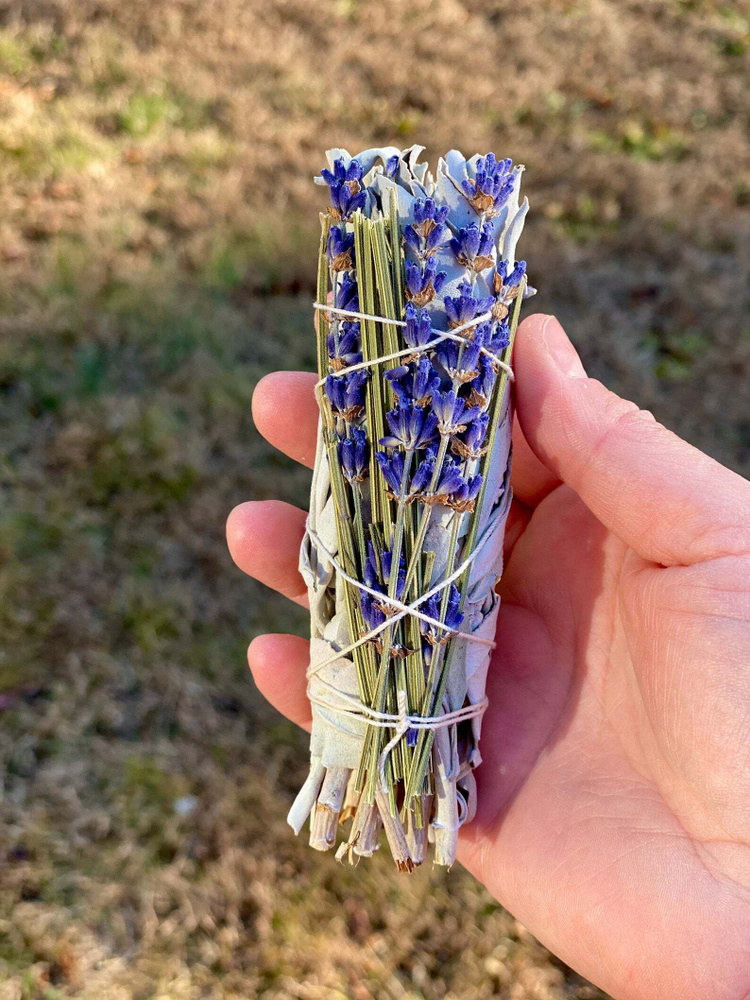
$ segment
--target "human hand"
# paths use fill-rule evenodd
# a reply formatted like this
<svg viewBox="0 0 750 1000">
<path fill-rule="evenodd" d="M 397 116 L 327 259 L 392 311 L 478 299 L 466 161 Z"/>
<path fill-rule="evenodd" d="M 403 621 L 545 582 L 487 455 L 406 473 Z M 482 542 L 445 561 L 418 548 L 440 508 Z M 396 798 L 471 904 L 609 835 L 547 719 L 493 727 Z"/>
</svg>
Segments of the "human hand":
<svg viewBox="0 0 750 1000">
<path fill-rule="evenodd" d="M 537 315 L 520 325 L 515 352 L 518 422 L 514 429 L 513 506 L 508 525 L 498 637 L 488 680 L 490 703 L 483 726 L 478 815 L 461 833 L 459 858 L 501 902 L 561 959 L 621 1000 L 748 1000 L 750 996 L 750 484 L 656 424 L 652 417 L 589 378 L 556 319 Z M 307 595 L 296 565 L 306 514 L 277 500 L 239 505 L 228 518 L 230 552 L 241 569 L 303 605 Z M 316 414 L 312 374 L 279 372 L 261 381 L 254 398 L 255 424 L 273 445 L 308 466 L 314 461 Z M 305 693 L 307 642 L 289 635 L 265 635 L 251 643 L 248 660 L 259 688 L 280 711 L 307 728 L 311 717 Z"/>
</svg>

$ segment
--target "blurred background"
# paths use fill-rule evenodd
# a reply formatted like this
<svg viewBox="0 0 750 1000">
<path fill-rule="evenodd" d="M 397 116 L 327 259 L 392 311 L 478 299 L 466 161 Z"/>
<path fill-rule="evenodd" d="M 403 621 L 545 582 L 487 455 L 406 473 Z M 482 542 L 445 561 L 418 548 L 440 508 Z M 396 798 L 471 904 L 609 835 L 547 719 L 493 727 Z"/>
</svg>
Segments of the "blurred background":
<svg viewBox="0 0 750 1000">
<path fill-rule="evenodd" d="M 267 370 L 314 366 L 310 313 L 321 192 L 310 183 L 329 145 L 426 144 L 431 163 L 446 149 L 506 155 L 526 164 L 525 189 L 533 205 L 522 247 L 542 311 L 557 311 L 594 375 L 730 466 L 750 472 L 750 4 L 701 0 L 329 0 L 0 0 L 0 409 L 2 424 L 0 559 L 0 1000 L 234 1000 L 344 997 L 348 1000 L 557 1000 L 603 996 L 545 950 L 463 872 L 420 871 L 409 881 L 394 875 L 385 856 L 354 871 L 313 853 L 284 826 L 285 811 L 306 769 L 306 738 L 261 702 L 245 666 L 245 644 L 261 630 L 306 632 L 305 616 L 233 569 L 222 538 L 225 515 L 240 500 L 274 496 L 305 505 L 308 476 L 259 440 L 249 419 L 252 387 Z"/>
</svg>

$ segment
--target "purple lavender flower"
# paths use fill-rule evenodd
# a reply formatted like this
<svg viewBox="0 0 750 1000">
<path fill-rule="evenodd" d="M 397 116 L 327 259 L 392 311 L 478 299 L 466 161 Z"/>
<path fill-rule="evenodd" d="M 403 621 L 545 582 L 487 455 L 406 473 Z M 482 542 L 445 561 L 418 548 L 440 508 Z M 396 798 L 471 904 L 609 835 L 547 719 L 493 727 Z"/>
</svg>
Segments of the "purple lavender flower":
<svg viewBox="0 0 750 1000">
<path fill-rule="evenodd" d="M 490 323 L 482 323 L 472 331 L 466 331 L 470 336 L 473 332 L 473 337 L 462 345 L 450 340 L 443 341 L 437 348 L 436 355 L 442 365 L 453 380 L 463 383 L 473 380 L 479 373 L 479 360 L 481 356 L 490 332 Z"/>
<path fill-rule="evenodd" d="M 416 349 L 424 346 L 435 338 L 428 312 L 423 309 L 418 309 L 413 303 L 409 302 L 405 305 L 404 316 L 406 323 L 404 330 L 404 338 L 408 346 Z"/>
<path fill-rule="evenodd" d="M 344 271 L 352 268 L 354 264 L 354 237 L 352 233 L 347 233 L 344 225 L 334 226 L 330 228 L 327 246 L 327 251 L 332 266 L 335 271 Z"/>
<path fill-rule="evenodd" d="M 396 407 L 386 413 L 386 418 L 391 434 L 380 439 L 380 445 L 391 448 L 402 448 L 409 450 L 427 447 L 436 437 L 437 420 L 434 414 L 415 404 L 399 402 Z"/>
<path fill-rule="evenodd" d="M 449 500 L 451 496 L 465 488 L 466 484 L 460 468 L 453 460 L 446 458 L 441 469 L 439 476 L 429 500 L 434 502 L 445 503 Z"/>
<path fill-rule="evenodd" d="M 413 206 L 414 222 L 411 226 L 407 226 L 404 231 L 404 240 L 410 247 L 423 256 L 430 256 L 446 242 L 448 235 L 448 229 L 445 223 L 448 212 L 448 206 L 438 207 L 432 198 L 415 201 Z"/>
<path fill-rule="evenodd" d="M 390 589 L 393 557 L 392 549 L 383 549 L 380 555 L 380 561 L 382 573 L 383 584 Z M 396 600 L 400 600 L 403 595 L 406 573 L 404 556 L 402 551 L 399 559 L 398 578 L 395 593 Z"/>
<path fill-rule="evenodd" d="M 434 257 L 429 257 L 422 268 L 419 263 L 407 261 L 405 265 L 406 285 L 406 292 L 407 298 L 418 306 L 423 306 L 430 302 L 443 286 L 447 277 L 446 272 L 437 272 L 437 264 Z"/>
<path fill-rule="evenodd" d="M 473 509 L 475 499 L 481 485 L 481 476 L 467 479 L 462 472 L 460 466 L 452 458 L 446 458 L 436 478 L 434 485 L 430 490 L 435 472 L 435 458 L 431 456 L 421 462 L 412 480 L 411 488 L 413 497 L 430 506 L 440 505 L 451 507 L 461 512 Z"/>
<path fill-rule="evenodd" d="M 476 476 L 463 480 L 461 484 L 450 496 L 448 505 L 459 512 L 465 512 L 474 510 L 476 498 L 479 493 L 483 480 L 482 475 L 474 475 Z"/>
<path fill-rule="evenodd" d="M 386 617 L 382 607 L 382 602 L 376 597 L 361 590 L 360 595 L 360 605 L 364 621 L 368 630 L 375 628 L 384 622 Z M 363 570 L 363 580 L 366 586 L 384 595 L 384 592 L 380 577 L 380 561 L 372 542 L 368 542 L 367 554 Z"/>
<path fill-rule="evenodd" d="M 446 296 L 444 300 L 445 311 L 451 327 L 457 327 L 469 322 L 477 316 L 488 311 L 492 305 L 493 297 L 483 297 L 475 298 L 472 293 L 472 288 L 468 281 L 462 281 L 458 287 L 458 296 L 452 297 Z"/>
<path fill-rule="evenodd" d="M 496 294 L 499 294 L 503 288 L 510 289 L 517 287 L 526 273 L 527 266 L 526 261 L 517 261 L 512 269 L 509 273 L 509 265 L 504 261 L 499 261 L 495 269 L 493 280 Z"/>
<path fill-rule="evenodd" d="M 355 279 L 347 272 L 343 272 L 336 285 L 336 290 L 334 306 L 339 309 L 355 312 L 359 311 L 358 287 Z"/>
<path fill-rule="evenodd" d="M 385 620 L 385 615 L 381 608 L 377 599 L 370 594 L 365 592 L 360 592 L 360 604 L 362 615 L 367 631 L 374 629 L 381 625 Z"/>
<path fill-rule="evenodd" d="M 508 200 L 513 191 L 516 176 L 512 172 L 512 160 L 508 159 L 497 161 L 493 153 L 489 153 L 477 161 L 475 178 L 463 180 L 461 186 L 469 202 L 479 214 L 497 215 Z"/>
<path fill-rule="evenodd" d="M 383 452 L 376 452 L 375 458 L 381 469 L 382 473 L 393 499 L 400 497 L 403 480 L 405 462 L 403 452 L 398 449 L 389 453 Z"/>
<path fill-rule="evenodd" d="M 451 441 L 451 450 L 464 461 L 480 459 L 484 453 L 483 445 L 489 423 L 489 416 L 487 412 L 482 412 L 472 422 L 461 435 L 454 436 Z"/>
<path fill-rule="evenodd" d="M 384 601 L 389 588 L 393 558 L 392 549 L 383 549 L 378 552 L 371 541 L 367 541 L 368 549 L 363 574 L 364 581 L 367 586 L 383 595 Z M 398 579 L 395 594 L 396 599 L 401 600 L 405 583 L 405 562 L 403 552 L 399 559 Z M 375 598 L 376 604 L 380 603 Z"/>
<path fill-rule="evenodd" d="M 368 540 L 367 547 L 367 554 L 363 571 L 363 578 L 365 583 L 370 589 L 381 590 L 380 577 L 380 562 L 374 546 L 372 542 Z"/>
<path fill-rule="evenodd" d="M 470 384 L 470 394 L 467 400 L 470 406 L 485 409 L 488 405 L 491 398 L 497 374 L 492 362 L 484 354 L 480 359 L 480 368 L 478 376 Z"/>
<path fill-rule="evenodd" d="M 321 175 L 330 189 L 332 207 L 331 214 L 338 219 L 346 219 L 355 211 L 364 208 L 366 201 L 366 194 L 361 185 L 363 173 L 362 167 L 356 159 L 352 159 L 347 167 L 342 158 L 334 160 L 333 171 L 326 169 L 321 170 Z"/>
<path fill-rule="evenodd" d="M 342 324 L 337 343 L 337 338 L 334 332 L 328 333 L 327 342 L 330 368 L 334 371 L 340 371 L 347 367 L 360 363 L 363 359 L 360 350 L 360 330 L 358 322 L 346 322 Z"/>
<path fill-rule="evenodd" d="M 443 620 L 452 633 L 458 632 L 464 620 L 464 616 L 459 609 L 461 596 L 459 591 L 455 584 L 451 584 L 447 601 L 445 617 L 441 619 L 442 594 L 438 593 L 427 599 L 421 606 L 425 614 L 437 620 Z M 425 640 L 430 646 L 444 645 L 448 637 L 443 630 L 439 630 L 434 626 L 427 622 L 420 620 L 420 630 Z"/>
<path fill-rule="evenodd" d="M 420 463 L 412 477 L 411 490 L 413 494 L 423 494 L 428 488 L 431 482 L 434 471 L 435 463 L 435 456 L 429 454 Z"/>
<path fill-rule="evenodd" d="M 440 386 L 440 378 L 427 358 L 421 358 L 418 362 L 400 366 L 393 369 L 385 374 L 385 378 L 390 381 L 399 402 L 413 402 L 420 406 L 426 406 L 430 401 L 433 391 Z"/>
<path fill-rule="evenodd" d="M 494 325 L 490 339 L 486 343 L 487 348 L 497 355 L 507 348 L 510 342 L 510 329 L 508 323 L 504 321 Z"/>
<path fill-rule="evenodd" d="M 431 596 L 420 605 L 421 610 L 428 616 L 440 621 L 440 593 Z M 435 626 L 420 619 L 419 622 L 420 631 L 431 645 L 435 644 L 426 637 L 435 637 L 436 631 Z"/>
<path fill-rule="evenodd" d="M 459 263 L 463 266 L 469 268 L 478 273 L 492 266 L 493 262 L 492 252 L 494 247 L 492 227 L 486 225 L 480 230 L 478 226 L 472 223 L 468 226 L 460 229 L 457 237 L 451 239 L 451 247 Z"/>
<path fill-rule="evenodd" d="M 349 436 L 338 443 L 339 457 L 344 476 L 350 484 L 362 482 L 367 478 L 369 470 L 368 463 L 369 446 L 366 432 L 362 429 L 352 428 Z"/>
<path fill-rule="evenodd" d="M 367 371 L 358 371 L 349 374 L 340 376 L 330 375 L 326 378 L 325 391 L 334 412 L 348 422 L 354 422 L 361 416 L 364 410 L 364 389 L 369 377 Z"/>
<path fill-rule="evenodd" d="M 453 390 L 443 392 L 434 392 L 431 406 L 441 435 L 456 435 L 462 433 L 471 422 L 478 416 L 480 411 L 474 407 L 467 407 L 466 401 Z"/>
</svg>

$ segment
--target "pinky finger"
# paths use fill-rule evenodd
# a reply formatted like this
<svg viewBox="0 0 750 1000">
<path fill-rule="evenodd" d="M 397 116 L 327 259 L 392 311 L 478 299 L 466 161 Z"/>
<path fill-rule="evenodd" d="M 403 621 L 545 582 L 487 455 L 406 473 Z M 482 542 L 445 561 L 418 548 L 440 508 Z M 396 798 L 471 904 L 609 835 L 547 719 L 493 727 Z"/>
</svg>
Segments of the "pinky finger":
<svg viewBox="0 0 750 1000">
<path fill-rule="evenodd" d="M 306 673 L 309 662 L 309 642 L 299 637 L 287 634 L 264 634 L 253 640 L 248 650 L 248 662 L 258 689 L 274 707 L 292 721 L 308 731 L 311 726 L 311 708 L 306 692 Z"/>
</svg>

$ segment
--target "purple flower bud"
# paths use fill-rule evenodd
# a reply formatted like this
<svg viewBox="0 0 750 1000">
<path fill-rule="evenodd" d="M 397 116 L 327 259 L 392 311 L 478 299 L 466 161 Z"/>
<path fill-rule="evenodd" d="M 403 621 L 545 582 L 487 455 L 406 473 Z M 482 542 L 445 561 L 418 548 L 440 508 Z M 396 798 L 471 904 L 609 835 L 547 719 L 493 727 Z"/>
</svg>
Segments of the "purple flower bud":
<svg viewBox="0 0 750 1000">
<path fill-rule="evenodd" d="M 376 452 L 375 457 L 382 471 L 384 479 L 392 492 L 396 495 L 400 495 L 403 478 L 404 468 L 404 452 L 397 450 L 391 453 L 381 452 Z"/>
<path fill-rule="evenodd" d="M 451 326 L 456 327 L 469 322 L 477 316 L 488 311 L 493 303 L 492 297 L 475 298 L 472 293 L 471 285 L 465 281 L 458 286 L 459 295 L 454 297 L 446 296 L 444 300 L 445 312 Z"/>
<path fill-rule="evenodd" d="M 417 263 L 406 261 L 405 265 L 406 285 L 409 294 L 413 297 L 418 296 L 422 290 L 422 271 Z"/>
<path fill-rule="evenodd" d="M 488 226 L 484 226 L 481 231 L 475 223 L 460 229 L 457 237 L 451 240 L 451 246 L 459 263 L 477 272 L 484 270 L 492 265 L 492 255 L 494 247 L 492 229 Z"/>
<path fill-rule="evenodd" d="M 436 436 L 437 420 L 433 414 L 416 405 L 399 402 L 396 407 L 386 413 L 386 418 L 391 434 L 381 439 L 380 443 L 386 447 L 410 450 L 426 447 Z"/>
<path fill-rule="evenodd" d="M 332 367 L 336 370 L 360 363 L 363 359 L 360 351 L 359 322 L 342 323 L 337 345 L 335 332 L 329 333 L 327 339 L 328 352 Z"/>
<path fill-rule="evenodd" d="M 435 462 L 434 457 L 428 456 L 420 462 L 412 478 L 411 489 L 412 493 L 424 493 L 428 488 L 433 475 Z"/>
<path fill-rule="evenodd" d="M 353 266 L 354 258 L 354 237 L 352 233 L 347 233 L 344 226 L 332 226 L 329 232 L 327 247 L 328 256 L 334 266 L 338 270 L 344 270 Z"/>
<path fill-rule="evenodd" d="M 479 409 L 474 407 L 467 407 L 464 399 L 453 390 L 445 392 L 434 392 L 432 400 L 432 410 L 436 418 L 438 427 L 442 435 L 453 435 L 460 434 L 480 413 Z"/>
<path fill-rule="evenodd" d="M 484 440 L 489 423 L 489 414 L 485 412 L 479 415 L 469 426 L 464 435 L 464 441 L 475 452 L 479 450 L 483 444 Z"/>
<path fill-rule="evenodd" d="M 326 378 L 325 390 L 334 411 L 345 420 L 351 422 L 361 417 L 364 405 L 364 389 L 369 377 L 367 371 L 359 371 L 340 376 L 330 375 Z"/>
<path fill-rule="evenodd" d="M 472 331 L 473 335 L 472 339 L 461 345 L 454 341 L 444 340 L 436 349 L 436 355 L 440 362 L 453 380 L 464 382 L 470 381 L 477 376 L 479 369 L 479 361 L 490 333 L 490 324 L 485 322 L 479 325 Z"/>
<path fill-rule="evenodd" d="M 422 358 L 419 362 L 395 368 L 385 374 L 385 378 L 390 381 L 398 400 L 402 402 L 414 402 L 422 406 L 428 403 L 432 393 L 440 384 L 440 379 L 427 358 Z"/>
<path fill-rule="evenodd" d="M 428 616 L 440 621 L 440 594 L 434 594 L 420 605 L 422 611 Z M 434 628 L 431 624 L 420 619 L 419 626 L 423 635 L 433 632 Z"/>
<path fill-rule="evenodd" d="M 462 481 L 450 495 L 450 505 L 460 510 L 468 510 L 473 508 L 474 502 L 480 490 L 483 478 L 480 474 L 473 477 Z"/>
<path fill-rule="evenodd" d="M 412 226 L 406 226 L 403 234 L 404 238 L 404 241 L 413 249 L 418 252 L 421 250 L 421 242 L 420 237 L 416 231 Z"/>
<path fill-rule="evenodd" d="M 455 584 L 451 584 L 449 596 L 447 604 L 445 619 L 445 623 L 452 631 L 457 632 L 460 628 L 464 619 L 464 615 L 459 611 L 460 601 L 460 593 Z"/>
<path fill-rule="evenodd" d="M 483 408 L 487 406 L 491 398 L 497 375 L 490 360 L 485 356 L 480 357 L 480 366 L 479 375 L 470 384 L 471 394 L 470 399 L 473 405 L 478 405 Z"/>
<path fill-rule="evenodd" d="M 358 289 L 356 280 L 347 272 L 343 272 L 340 277 L 336 285 L 336 291 L 334 305 L 336 308 L 355 312 L 359 311 Z"/>
<path fill-rule="evenodd" d="M 448 212 L 448 206 L 438 208 L 433 198 L 415 201 L 413 206 L 414 224 L 405 228 L 404 238 L 408 245 L 423 255 L 430 255 L 446 242 L 448 233 L 445 223 Z"/>
<path fill-rule="evenodd" d="M 410 302 L 405 305 L 404 317 L 406 324 L 404 331 L 404 338 L 408 346 L 415 348 L 421 347 L 435 339 L 435 334 L 432 328 L 429 315 L 426 310 L 417 308 Z"/>
<path fill-rule="evenodd" d="M 408 298 L 420 306 L 427 304 L 442 287 L 447 277 L 446 272 L 437 272 L 437 264 L 434 257 L 430 257 L 423 265 L 413 262 L 407 261 L 405 265 L 406 283 L 406 292 Z"/>
<path fill-rule="evenodd" d="M 385 613 L 378 607 L 376 607 L 377 601 L 373 596 L 365 592 L 360 592 L 360 605 L 363 619 L 367 629 L 369 631 L 378 627 L 385 621 Z"/>
<path fill-rule="evenodd" d="M 497 161 L 491 152 L 477 161 L 476 171 L 474 181 L 467 177 L 461 184 L 464 193 L 477 212 L 497 214 L 507 201 L 514 189 L 515 177 L 512 171 L 512 161 L 508 159 Z"/>
<path fill-rule="evenodd" d="M 487 344 L 488 349 L 497 354 L 509 346 L 510 340 L 510 329 L 507 322 L 503 322 L 495 325 L 490 339 Z"/>
<path fill-rule="evenodd" d="M 458 465 L 450 459 L 446 458 L 442 468 L 435 487 L 433 493 L 438 496 L 449 497 L 464 488 L 466 484 Z"/>
<path fill-rule="evenodd" d="M 338 450 L 343 473 L 349 483 L 362 482 L 368 476 L 368 455 L 369 449 L 366 431 L 352 427 L 350 436 L 339 442 Z"/>
<path fill-rule="evenodd" d="M 491 283 L 495 290 L 495 294 L 503 298 L 509 298 L 511 293 L 520 283 L 526 272 L 527 266 L 525 261 L 518 261 L 509 274 L 509 265 L 504 261 L 499 261 L 496 266 L 493 274 Z"/>
<path fill-rule="evenodd" d="M 344 219 L 354 212 L 363 208 L 366 203 L 366 194 L 361 185 L 363 173 L 362 166 L 356 159 L 352 159 L 349 164 L 345 165 L 343 159 L 339 158 L 334 162 L 333 171 L 326 169 L 321 170 L 321 176 L 328 186 L 330 191 L 332 209 L 337 216 Z"/>
</svg>

